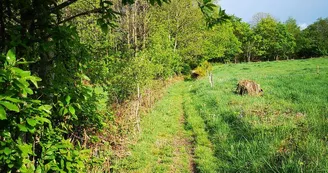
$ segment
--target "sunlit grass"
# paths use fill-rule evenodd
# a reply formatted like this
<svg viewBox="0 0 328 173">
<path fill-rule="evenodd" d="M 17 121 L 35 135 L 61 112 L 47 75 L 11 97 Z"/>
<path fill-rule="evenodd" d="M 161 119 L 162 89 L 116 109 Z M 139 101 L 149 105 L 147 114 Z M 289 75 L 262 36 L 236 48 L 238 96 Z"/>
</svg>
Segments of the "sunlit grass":
<svg viewBox="0 0 328 173">
<path fill-rule="evenodd" d="M 328 62 L 328 58 L 315 59 L 239 64 L 216 65 L 213 70 L 214 82 L 215 87 L 211 88 L 207 78 L 194 81 L 179 82 L 171 86 L 164 98 L 156 104 L 152 112 L 143 116 L 141 125 L 142 131 L 139 135 L 138 141 L 130 146 L 131 152 L 130 156 L 120 161 L 118 172 L 189 172 L 193 170 L 197 172 L 328 172 Z M 260 84 L 264 91 L 264 96 L 241 96 L 234 93 L 238 81 L 243 79 L 253 80 Z M 176 144 L 177 135 L 189 140 L 191 142 Z M 194 170 L 190 168 L 191 164 L 195 164 Z M 182 116 L 185 122 L 181 123 Z"/>
<path fill-rule="evenodd" d="M 155 103 L 154 108 L 148 115 L 142 115 L 141 125 L 140 123 L 141 131 L 137 136 L 135 143 L 130 145 L 130 152 L 129 156 L 118 161 L 116 171 L 119 172 L 138 172 L 142 173 L 161 172 L 189 172 L 191 165 L 190 144 L 191 138 L 190 134 L 185 130 L 184 125 L 183 99 L 181 94 L 183 90 L 183 83 L 180 82 L 167 90 L 167 94 L 156 104 Z"/>
<path fill-rule="evenodd" d="M 217 164 L 217 171 L 222 172 L 328 172 L 328 91 L 328 58 L 317 59 L 243 64 L 219 65 L 214 68 L 214 88 L 210 88 L 207 79 L 187 83 L 191 88 L 188 93 L 193 101 L 193 105 L 205 122 L 209 137 L 214 147 Z M 237 83 L 240 79 L 247 79 L 254 80 L 260 84 L 264 91 L 263 97 L 240 96 L 233 93 Z"/>
</svg>

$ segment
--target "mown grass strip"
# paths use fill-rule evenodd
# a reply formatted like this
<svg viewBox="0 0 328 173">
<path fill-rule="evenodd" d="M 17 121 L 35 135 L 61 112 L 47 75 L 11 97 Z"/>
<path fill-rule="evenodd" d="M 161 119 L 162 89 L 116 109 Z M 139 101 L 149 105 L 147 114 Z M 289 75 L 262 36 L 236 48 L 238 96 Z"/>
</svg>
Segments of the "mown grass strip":
<svg viewBox="0 0 328 173">
<path fill-rule="evenodd" d="M 186 129 L 190 130 L 191 131 L 194 138 L 194 154 L 197 172 L 206 172 L 210 173 L 212 172 L 216 172 L 217 165 L 217 159 L 214 157 L 213 146 L 208 138 L 208 135 L 206 131 L 205 132 L 205 127 L 204 120 L 199 116 L 199 112 L 195 109 L 193 101 L 187 92 L 184 95 L 184 108 L 186 120 Z"/>
<path fill-rule="evenodd" d="M 139 139 L 135 145 L 131 145 L 131 155 L 128 157 L 120 161 L 118 172 L 140 172 L 144 173 L 151 172 L 190 172 L 191 167 L 190 150 L 190 146 L 188 146 L 188 141 L 190 137 L 184 128 L 183 119 L 182 97 L 180 87 L 181 83 L 177 83 L 173 87 L 169 88 L 167 94 L 155 105 L 153 110 L 148 115 L 144 115 L 141 122 L 141 128 L 142 132 L 140 134 Z"/>
</svg>

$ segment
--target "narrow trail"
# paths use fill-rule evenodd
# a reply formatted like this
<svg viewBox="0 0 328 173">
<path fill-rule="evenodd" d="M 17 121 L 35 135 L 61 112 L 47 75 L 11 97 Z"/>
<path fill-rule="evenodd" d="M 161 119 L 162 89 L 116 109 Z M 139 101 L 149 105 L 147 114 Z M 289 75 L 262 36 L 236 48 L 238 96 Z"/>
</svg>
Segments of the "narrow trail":
<svg viewBox="0 0 328 173">
<path fill-rule="evenodd" d="M 147 115 L 143 116 L 140 127 L 141 127 L 141 131 L 139 139 L 135 145 L 131 145 L 131 155 L 121 163 L 118 172 L 170 172 L 174 173 L 179 172 L 195 172 L 195 165 L 193 153 L 192 136 L 191 132 L 185 129 L 185 114 L 183 105 L 184 101 L 183 95 L 184 87 L 183 83 L 178 83 L 178 84 L 170 88 L 162 100 L 156 104 L 152 112 Z"/>
<path fill-rule="evenodd" d="M 177 172 L 177 168 L 185 166 L 183 165 L 185 164 L 180 162 L 183 161 L 184 161 L 181 157 L 184 153 L 186 149 L 188 162 L 189 163 L 188 172 L 194 173 L 195 171 L 195 166 L 193 149 L 194 150 L 192 142 L 192 138 L 186 134 L 186 133 L 185 129 L 180 129 L 180 131 L 178 131 L 177 136 L 174 137 L 173 141 L 173 145 L 175 149 L 174 151 L 174 155 L 173 162 L 170 172 Z M 186 122 L 184 115 L 181 115 L 180 122 L 179 120 L 180 126 L 180 127 L 184 127 Z"/>
</svg>

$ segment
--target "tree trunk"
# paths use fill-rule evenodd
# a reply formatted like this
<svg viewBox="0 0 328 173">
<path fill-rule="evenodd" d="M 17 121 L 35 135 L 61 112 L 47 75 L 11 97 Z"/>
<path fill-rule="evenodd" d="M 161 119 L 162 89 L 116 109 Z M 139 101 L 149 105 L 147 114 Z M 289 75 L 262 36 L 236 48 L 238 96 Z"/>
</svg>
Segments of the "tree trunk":
<svg viewBox="0 0 328 173">
<path fill-rule="evenodd" d="M 127 35 L 127 39 L 128 49 L 132 48 L 131 47 L 130 39 L 131 35 L 130 37 L 130 30 L 131 32 L 130 27 L 130 10 L 131 10 L 130 6 L 126 7 L 128 8 L 127 11 L 126 15 L 127 21 L 127 31 L 128 29 Z"/>
<path fill-rule="evenodd" d="M 251 60 L 251 54 L 249 50 L 247 53 L 247 62 L 250 62 Z"/>
<path fill-rule="evenodd" d="M 133 35 L 134 44 L 135 52 L 135 56 L 137 56 L 138 48 L 138 41 L 137 34 L 138 36 L 137 31 L 137 15 L 138 7 L 137 9 L 138 0 L 136 0 L 134 5 L 133 8 L 132 20 L 133 24 L 132 23 L 133 27 L 133 33 L 132 31 Z"/>
<path fill-rule="evenodd" d="M 3 3 L 3 1 L 1 0 L 0 3 L 0 41 L 1 39 L 0 44 L 0 50 L 3 50 L 5 45 L 6 45 L 5 32 L 4 16 Z M 4 51 L 6 51 L 5 49 Z"/>
<path fill-rule="evenodd" d="M 251 60 L 251 47 L 249 44 L 247 47 L 247 62 L 250 62 Z"/>
<path fill-rule="evenodd" d="M 143 40 L 142 49 L 145 49 L 146 47 L 146 38 L 147 22 L 146 18 L 147 20 L 147 4 L 144 4 L 143 7 L 143 14 L 144 12 L 143 17 Z"/>
</svg>

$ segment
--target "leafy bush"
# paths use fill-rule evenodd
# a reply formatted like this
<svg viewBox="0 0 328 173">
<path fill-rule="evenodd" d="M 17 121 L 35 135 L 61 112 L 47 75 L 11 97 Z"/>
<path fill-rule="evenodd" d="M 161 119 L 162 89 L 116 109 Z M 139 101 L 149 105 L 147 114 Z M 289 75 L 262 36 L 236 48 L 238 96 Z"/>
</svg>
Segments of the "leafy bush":
<svg viewBox="0 0 328 173">
<path fill-rule="evenodd" d="M 29 172 L 33 171 L 42 172 L 54 171 L 61 172 L 81 172 L 85 168 L 84 164 L 89 156 L 89 151 L 85 150 L 81 150 L 81 147 L 73 145 L 70 140 L 65 139 L 61 129 L 55 126 L 56 122 L 52 118 L 52 106 L 44 104 L 39 100 L 32 99 L 38 86 L 37 82 L 42 79 L 32 75 L 29 71 L 25 71 L 18 67 L 27 63 L 22 61 L 17 61 L 14 53 L 11 49 L 6 56 L 1 55 L 0 60 L 0 85 L 5 87 L 0 88 L 0 130 L 0 171 L 7 172 Z M 75 110 L 70 101 L 69 97 L 66 97 L 66 105 L 63 105 L 61 112 L 65 114 L 75 115 Z"/>
<path fill-rule="evenodd" d="M 201 66 L 196 67 L 192 72 L 192 74 L 196 77 L 203 77 L 207 75 L 209 75 L 210 71 L 212 70 L 212 66 L 208 61 L 204 61 L 204 62 L 199 65 Z"/>
</svg>

